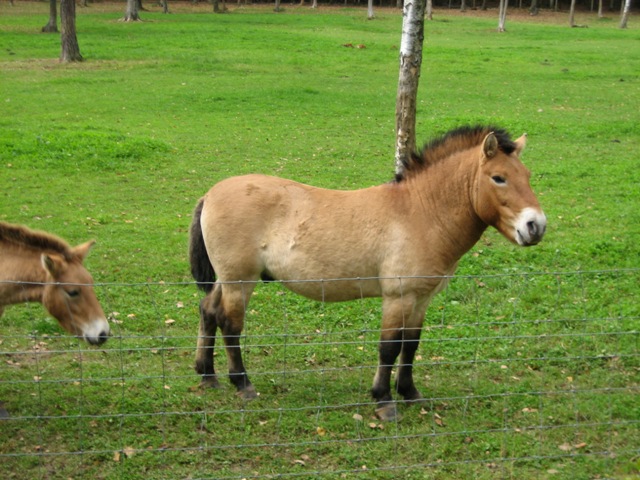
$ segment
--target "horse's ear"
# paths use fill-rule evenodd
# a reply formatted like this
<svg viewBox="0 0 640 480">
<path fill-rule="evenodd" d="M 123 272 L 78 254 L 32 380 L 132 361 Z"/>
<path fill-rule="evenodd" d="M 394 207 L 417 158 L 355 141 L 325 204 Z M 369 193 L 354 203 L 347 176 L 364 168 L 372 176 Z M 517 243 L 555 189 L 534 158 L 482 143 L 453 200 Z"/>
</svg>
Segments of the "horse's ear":
<svg viewBox="0 0 640 480">
<path fill-rule="evenodd" d="M 94 239 L 89 241 L 75 247 L 73 247 L 72 251 L 75 256 L 82 262 L 89 252 L 92 246 L 96 243 Z"/>
<path fill-rule="evenodd" d="M 51 256 L 47 254 L 41 254 L 41 262 L 44 269 L 55 279 L 59 273 L 61 269 L 61 263 L 62 263 L 61 259 L 54 257 L 56 256 Z"/>
<path fill-rule="evenodd" d="M 514 141 L 516 148 L 515 152 L 518 157 L 520 156 L 525 147 L 527 138 L 527 134 L 525 132 L 523 135 Z"/>
<path fill-rule="evenodd" d="M 494 157 L 497 153 L 499 148 L 497 139 L 494 133 L 490 132 L 485 138 L 483 142 L 483 160 L 482 158 L 483 163 L 488 160 Z"/>
</svg>

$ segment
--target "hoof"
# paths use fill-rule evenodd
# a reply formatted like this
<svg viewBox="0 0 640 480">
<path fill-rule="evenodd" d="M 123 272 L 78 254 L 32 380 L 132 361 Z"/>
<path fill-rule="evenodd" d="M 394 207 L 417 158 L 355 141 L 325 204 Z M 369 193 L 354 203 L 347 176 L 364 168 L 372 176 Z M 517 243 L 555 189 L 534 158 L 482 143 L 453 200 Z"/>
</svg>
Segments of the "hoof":
<svg viewBox="0 0 640 480">
<path fill-rule="evenodd" d="M 235 394 L 238 396 L 243 400 L 246 401 L 250 401 L 258 397 L 259 393 L 256 391 L 254 385 L 250 385 L 239 391 Z"/>
<path fill-rule="evenodd" d="M 220 388 L 220 384 L 216 376 L 214 375 L 205 375 L 207 376 L 203 376 L 200 385 L 202 388 L 211 389 L 216 389 Z"/>
<path fill-rule="evenodd" d="M 375 410 L 376 417 L 382 421 L 387 422 L 400 420 L 401 417 L 397 411 L 396 403 L 392 402 L 384 404 L 380 407 Z"/>
</svg>

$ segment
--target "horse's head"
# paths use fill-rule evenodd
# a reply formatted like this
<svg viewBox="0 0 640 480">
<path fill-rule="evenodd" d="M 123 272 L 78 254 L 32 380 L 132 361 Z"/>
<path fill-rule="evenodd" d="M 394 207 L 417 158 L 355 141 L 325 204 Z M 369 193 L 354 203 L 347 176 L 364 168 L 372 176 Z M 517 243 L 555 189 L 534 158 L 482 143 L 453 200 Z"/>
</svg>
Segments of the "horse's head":
<svg viewBox="0 0 640 480">
<path fill-rule="evenodd" d="M 541 241 L 546 229 L 546 218 L 529 183 L 530 173 L 519 159 L 526 142 L 526 134 L 511 143 L 510 148 L 500 146 L 495 134 L 490 132 L 484 139 L 481 148 L 479 168 L 476 187 L 476 212 L 483 221 L 499 230 L 505 237 L 521 246 L 535 245 Z"/>
<path fill-rule="evenodd" d="M 73 334 L 82 337 L 90 344 L 99 345 L 106 341 L 109 335 L 109 325 L 104 313 L 96 297 L 93 287 L 93 279 L 82 263 L 94 242 L 91 241 L 73 248 L 71 260 L 65 259 L 62 255 L 54 254 L 42 254 L 41 258 L 43 267 L 47 275 L 47 282 L 44 288 L 42 303 L 52 316 L 56 318 L 64 329 Z"/>
</svg>

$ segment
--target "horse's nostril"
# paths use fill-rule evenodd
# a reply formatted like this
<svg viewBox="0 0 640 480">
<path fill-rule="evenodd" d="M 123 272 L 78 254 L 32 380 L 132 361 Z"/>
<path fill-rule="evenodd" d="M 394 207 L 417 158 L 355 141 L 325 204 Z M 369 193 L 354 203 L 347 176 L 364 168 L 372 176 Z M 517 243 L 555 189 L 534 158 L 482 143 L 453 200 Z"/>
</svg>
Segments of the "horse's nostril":
<svg viewBox="0 0 640 480">
<path fill-rule="evenodd" d="M 529 234 L 533 237 L 537 236 L 538 230 L 538 228 L 536 222 L 532 221 L 528 221 L 530 222 L 527 222 L 527 226 Z"/>
</svg>

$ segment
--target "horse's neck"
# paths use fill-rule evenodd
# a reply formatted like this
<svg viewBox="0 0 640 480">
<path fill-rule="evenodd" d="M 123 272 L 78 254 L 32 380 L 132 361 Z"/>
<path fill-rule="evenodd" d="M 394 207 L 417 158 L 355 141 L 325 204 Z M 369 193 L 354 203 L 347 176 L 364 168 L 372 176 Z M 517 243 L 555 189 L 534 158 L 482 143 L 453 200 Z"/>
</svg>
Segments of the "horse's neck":
<svg viewBox="0 0 640 480">
<path fill-rule="evenodd" d="M 439 163 L 434 165 L 412 179 L 411 186 L 412 194 L 421 199 L 417 204 L 423 209 L 428 221 L 433 222 L 430 228 L 437 228 L 440 236 L 448 247 L 451 259 L 456 261 L 474 245 L 488 226 L 477 216 L 474 204 L 477 166 L 454 158 Z"/>
<path fill-rule="evenodd" d="M 39 252 L 18 248 L 13 245 L 4 244 L 0 243 L 0 306 L 24 302 L 41 301 L 43 287 L 41 283 L 46 281 L 46 274 L 42 266 Z"/>
</svg>

